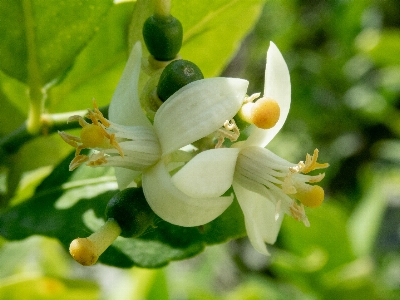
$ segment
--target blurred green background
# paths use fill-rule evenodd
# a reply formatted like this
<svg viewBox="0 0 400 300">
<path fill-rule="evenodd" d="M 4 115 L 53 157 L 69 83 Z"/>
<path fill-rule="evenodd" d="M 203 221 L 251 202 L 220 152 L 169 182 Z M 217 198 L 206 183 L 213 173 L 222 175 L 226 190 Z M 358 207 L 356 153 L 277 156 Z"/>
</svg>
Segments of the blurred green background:
<svg viewBox="0 0 400 300">
<path fill-rule="evenodd" d="M 257 253 L 245 238 L 206 248 L 202 254 L 190 259 L 171 263 L 162 269 L 120 269 L 99 264 L 92 267 L 83 267 L 74 262 L 55 239 L 35 236 L 19 241 L 0 240 L 0 299 L 219 299 L 223 300 L 244 299 L 400 299 L 400 34 L 400 6 L 397 0 L 322 1 L 268 0 L 263 5 L 254 28 L 248 33 L 230 62 L 224 68 L 221 75 L 244 78 L 250 81 L 249 94 L 263 90 L 266 51 L 271 40 L 279 47 L 289 67 L 292 85 L 292 106 L 285 126 L 268 147 L 289 161 L 297 162 L 316 147 L 320 150 L 320 161 L 331 163 L 322 184 L 326 192 L 326 200 L 321 207 L 307 211 L 311 225 L 308 229 L 289 217 L 285 218 L 277 243 L 269 248 L 272 256 L 265 257 Z M 62 95 L 68 87 L 72 90 L 73 80 L 67 78 L 72 86 L 55 87 L 51 92 L 48 107 L 56 113 L 72 110 L 72 105 L 57 103 L 55 95 Z M 50 170 L 46 169 L 47 161 L 37 162 L 31 154 L 32 166 L 25 169 L 44 173 L 34 180 L 25 174 L 25 181 L 35 187 Z M 24 121 L 20 112 L 7 119 L 1 117 L 2 136 Z M 3 93 L 24 95 L 5 73 L 0 73 Z M 24 182 L 19 182 L 20 197 L 14 196 L 13 200 L 16 205 L 27 191 Z M 0 191 L 6 192 L 6 168 L 2 167 Z M 74 109 L 87 108 L 89 96 L 79 104 L 74 103 Z M 236 22 L 246 24 L 247 18 L 239 18 Z M 112 73 L 114 86 L 119 77 Z M 118 62 L 122 67 L 124 60 L 121 56 Z M 70 149 L 61 149 L 64 156 Z"/>
</svg>

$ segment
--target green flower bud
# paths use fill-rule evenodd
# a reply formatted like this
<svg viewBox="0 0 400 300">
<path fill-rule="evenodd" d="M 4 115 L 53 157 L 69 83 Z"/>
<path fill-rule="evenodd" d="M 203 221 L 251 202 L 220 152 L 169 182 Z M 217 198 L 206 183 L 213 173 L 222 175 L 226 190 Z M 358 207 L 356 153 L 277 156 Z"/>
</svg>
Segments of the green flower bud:
<svg viewBox="0 0 400 300">
<path fill-rule="evenodd" d="M 203 74 L 197 65 L 189 61 L 185 60 L 175 60 L 165 67 L 160 77 L 157 89 L 157 93 L 159 97 L 162 101 L 166 101 L 169 97 L 181 88 L 186 85 L 194 81 L 199 80 L 204 78 Z"/>
<path fill-rule="evenodd" d="M 168 61 L 174 59 L 179 52 L 182 45 L 183 33 L 183 29 L 179 20 L 170 15 L 166 16 L 152 15 L 145 22 L 143 26 L 143 37 L 148 50 L 154 57 L 156 59 L 160 61 Z"/>
<path fill-rule="evenodd" d="M 153 224 L 153 220 L 155 215 L 148 204 L 143 193 L 143 188 L 128 188 L 116 194 L 108 203 L 105 211 L 107 219 L 114 219 L 120 227 L 122 231 L 120 235 L 124 237 L 137 237 L 144 233 L 147 228 Z"/>
</svg>

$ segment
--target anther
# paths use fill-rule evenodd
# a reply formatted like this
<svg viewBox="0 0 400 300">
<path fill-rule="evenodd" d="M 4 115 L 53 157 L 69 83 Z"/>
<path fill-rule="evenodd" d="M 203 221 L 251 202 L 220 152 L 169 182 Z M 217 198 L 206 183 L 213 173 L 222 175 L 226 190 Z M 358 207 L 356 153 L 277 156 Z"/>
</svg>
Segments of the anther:
<svg viewBox="0 0 400 300">
<path fill-rule="evenodd" d="M 217 130 L 218 139 L 215 148 L 219 148 L 221 147 L 223 143 L 225 138 L 227 138 L 232 142 L 236 141 L 239 137 L 240 136 L 240 132 L 238 127 L 233 119 L 229 120 L 231 121 L 227 120 L 225 121 L 223 126 L 224 127 Z"/>
<path fill-rule="evenodd" d="M 302 204 L 308 207 L 314 208 L 320 206 L 322 203 L 324 199 L 324 192 L 323 188 L 317 185 L 310 185 L 304 184 L 306 185 L 302 185 L 302 188 L 297 188 L 297 193 L 295 194 L 295 198 L 299 200 Z"/>
</svg>

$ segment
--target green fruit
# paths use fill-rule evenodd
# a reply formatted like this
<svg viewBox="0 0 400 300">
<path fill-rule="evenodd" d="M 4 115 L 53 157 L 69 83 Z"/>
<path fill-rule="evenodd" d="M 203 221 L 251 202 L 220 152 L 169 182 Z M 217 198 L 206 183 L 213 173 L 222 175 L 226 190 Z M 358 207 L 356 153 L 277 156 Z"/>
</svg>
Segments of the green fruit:
<svg viewBox="0 0 400 300">
<path fill-rule="evenodd" d="M 144 196 L 142 188 L 128 188 L 116 194 L 108 203 L 105 212 L 107 219 L 114 219 L 120 227 L 122 231 L 120 235 L 124 237 L 136 237 L 142 235 L 147 228 L 153 224 L 153 220 L 155 215 L 149 206 Z"/>
<path fill-rule="evenodd" d="M 174 59 L 179 52 L 182 45 L 183 33 L 183 29 L 179 20 L 170 15 L 168 16 L 159 16 L 151 15 L 145 22 L 143 26 L 143 37 L 148 50 L 154 57 L 156 59 L 160 61 L 168 61 Z"/>
<path fill-rule="evenodd" d="M 169 97 L 181 88 L 186 85 L 194 81 L 199 80 L 204 78 L 203 74 L 197 65 L 189 61 L 185 60 L 175 60 L 165 67 L 160 77 L 157 89 L 157 93 L 159 97 L 162 101 L 166 101 Z"/>
</svg>

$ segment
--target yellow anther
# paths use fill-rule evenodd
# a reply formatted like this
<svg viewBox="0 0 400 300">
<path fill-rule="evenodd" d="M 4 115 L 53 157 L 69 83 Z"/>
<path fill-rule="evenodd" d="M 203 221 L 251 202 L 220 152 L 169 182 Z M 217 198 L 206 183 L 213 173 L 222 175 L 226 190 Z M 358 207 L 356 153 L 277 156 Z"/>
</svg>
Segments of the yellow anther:
<svg viewBox="0 0 400 300">
<path fill-rule="evenodd" d="M 306 160 L 302 167 L 300 171 L 305 174 L 314 170 L 319 169 L 325 168 L 329 167 L 329 163 L 324 163 L 322 164 L 317 162 L 318 157 L 318 153 L 319 153 L 318 149 L 315 149 L 313 155 L 306 154 Z"/>
<path fill-rule="evenodd" d="M 255 102 L 251 109 L 251 119 L 253 124 L 259 128 L 264 129 L 269 129 L 275 126 L 279 119 L 280 115 L 280 108 L 277 102 L 270 98 L 263 98 Z"/>
<path fill-rule="evenodd" d="M 69 166 L 69 171 L 71 171 L 75 169 L 79 166 L 84 162 L 86 162 L 89 158 L 89 157 L 85 155 L 81 155 L 78 153 L 79 154 L 75 154 L 75 156 L 73 160 L 71 162 Z M 79 149 L 78 147 L 77 151 Z M 81 150 L 80 148 L 79 152 Z"/>
<path fill-rule="evenodd" d="M 215 148 L 219 148 L 221 147 L 223 143 L 225 138 L 228 138 L 231 142 L 235 142 L 239 137 L 240 135 L 240 131 L 235 122 L 234 119 L 229 120 L 231 121 L 227 120 L 225 121 L 223 126 L 224 127 L 217 130 L 218 138 Z"/>
<path fill-rule="evenodd" d="M 94 124 L 89 124 L 82 128 L 80 135 L 80 138 L 83 145 L 87 148 L 94 148 L 103 146 L 106 138 L 103 130 L 100 126 L 92 125 Z"/>
<path fill-rule="evenodd" d="M 295 202 L 294 201 L 290 207 L 290 211 L 293 218 L 298 221 L 302 221 L 307 228 L 308 226 L 309 228 L 310 224 L 305 212 L 304 207 L 303 205 L 300 205 Z"/>
<path fill-rule="evenodd" d="M 297 199 L 304 205 L 308 207 L 314 208 L 320 206 L 322 203 L 324 199 L 324 192 L 323 188 L 317 185 L 309 185 L 305 184 L 304 186 L 303 184 L 301 189 L 297 188 L 297 192 L 295 195 L 296 199 Z"/>
<path fill-rule="evenodd" d="M 107 163 L 107 161 L 106 157 L 103 152 L 98 152 L 100 153 L 92 154 L 91 156 L 88 163 L 85 165 L 92 166 L 99 166 L 103 164 Z"/>
</svg>

